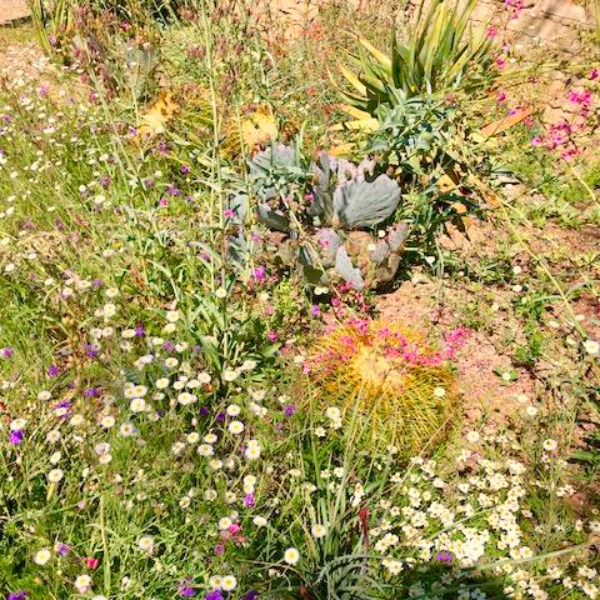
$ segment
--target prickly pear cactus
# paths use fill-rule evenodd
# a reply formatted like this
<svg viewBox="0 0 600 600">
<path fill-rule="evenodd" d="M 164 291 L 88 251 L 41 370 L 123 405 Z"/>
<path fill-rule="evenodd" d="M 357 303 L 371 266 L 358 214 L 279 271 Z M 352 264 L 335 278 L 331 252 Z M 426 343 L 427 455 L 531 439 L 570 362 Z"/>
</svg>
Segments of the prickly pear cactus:
<svg viewBox="0 0 600 600">
<path fill-rule="evenodd" d="M 290 232 L 290 223 L 287 217 L 272 210 L 268 204 L 262 204 L 257 206 L 257 218 L 268 227 L 272 230 L 283 232 Z"/>
<path fill-rule="evenodd" d="M 309 216 L 323 216 L 327 219 L 331 217 L 333 200 L 331 189 L 332 166 L 330 156 L 326 153 L 322 152 L 319 156 L 319 162 L 311 164 L 311 170 L 314 175 L 315 181 L 312 189 L 313 199 L 307 210 Z"/>
<path fill-rule="evenodd" d="M 401 197 L 401 192 L 397 183 L 386 174 L 382 174 L 372 181 L 365 180 L 361 181 L 353 180 L 338 186 L 334 193 L 333 206 L 333 222 L 335 226 L 350 230 L 373 227 L 384 221 L 394 214 L 399 204 Z"/>
<path fill-rule="evenodd" d="M 343 245 L 338 248 L 336 255 L 335 270 L 347 283 L 351 284 L 353 288 L 359 291 L 365 288 L 365 283 L 362 277 L 360 269 L 355 267 L 345 247 Z"/>
<path fill-rule="evenodd" d="M 400 223 L 392 228 L 387 237 L 389 246 L 392 253 L 399 254 L 404 250 L 404 245 L 408 237 L 409 233 L 409 226 L 405 223 Z"/>
<path fill-rule="evenodd" d="M 278 166 L 285 167 L 294 166 L 296 162 L 296 154 L 293 147 L 279 143 L 273 145 L 258 153 L 249 161 L 250 173 L 252 175 L 259 173 L 270 167 Z"/>
<path fill-rule="evenodd" d="M 386 174 L 376 176 L 377 162 L 370 157 L 357 164 L 344 159 L 334 158 L 322 152 L 306 171 L 303 167 L 298 143 L 295 148 L 281 144 L 275 144 L 249 161 L 250 181 L 255 193 L 262 201 L 256 208 L 257 219 L 272 231 L 285 235 L 279 247 L 286 247 L 285 252 L 275 252 L 285 265 L 290 263 L 281 255 L 295 252 L 295 263 L 302 268 L 308 282 L 315 285 L 342 280 L 350 284 L 356 289 L 375 288 L 392 280 L 397 273 L 408 230 L 404 224 L 393 227 L 385 239 L 377 239 L 363 229 L 377 226 L 394 214 L 400 202 L 401 192 L 398 183 Z M 288 211 L 295 203 L 296 219 L 302 224 L 300 229 L 293 225 Z M 300 243 L 285 244 L 302 233 L 305 237 Z M 298 190 L 306 189 L 304 199 L 298 199 Z M 332 222 L 333 227 L 318 228 L 323 223 Z M 296 187 L 286 187 L 290 182 Z M 279 201 L 285 197 L 287 202 Z"/>
<path fill-rule="evenodd" d="M 343 242 L 339 235 L 331 228 L 324 228 L 318 230 L 315 236 L 322 264 L 325 268 L 329 268 L 335 266 L 337 252 L 340 246 L 342 246 Z"/>
</svg>

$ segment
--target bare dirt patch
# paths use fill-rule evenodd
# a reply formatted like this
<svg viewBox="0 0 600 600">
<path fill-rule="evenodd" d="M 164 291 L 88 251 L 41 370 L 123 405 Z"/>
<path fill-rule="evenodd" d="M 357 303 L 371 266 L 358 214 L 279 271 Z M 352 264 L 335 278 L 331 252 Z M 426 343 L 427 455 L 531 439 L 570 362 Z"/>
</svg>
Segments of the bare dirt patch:
<svg viewBox="0 0 600 600">
<path fill-rule="evenodd" d="M 483 421 L 493 431 L 509 424 L 512 414 L 535 402 L 535 383 L 529 372 L 524 369 L 515 369 L 512 365 L 511 356 L 502 352 L 499 336 L 495 337 L 481 331 L 470 330 L 465 343 L 460 351 L 456 362 L 459 374 L 459 390 L 463 398 L 463 412 L 467 425 L 472 426 Z M 439 293 L 438 287 L 433 282 L 417 280 L 405 282 L 396 292 L 379 297 L 378 308 L 384 321 L 403 323 L 419 329 L 445 331 L 462 324 L 458 312 L 452 309 L 462 298 L 461 291 L 452 287 L 444 289 L 444 304 L 438 304 L 436 299 Z M 516 372 L 516 380 L 504 381 L 502 373 Z M 505 316 L 500 316 L 500 321 L 506 321 Z M 516 321 L 513 326 L 518 327 Z"/>
<path fill-rule="evenodd" d="M 29 18 L 30 12 L 26 0 L 0 0 L 0 26 L 22 21 Z"/>
</svg>

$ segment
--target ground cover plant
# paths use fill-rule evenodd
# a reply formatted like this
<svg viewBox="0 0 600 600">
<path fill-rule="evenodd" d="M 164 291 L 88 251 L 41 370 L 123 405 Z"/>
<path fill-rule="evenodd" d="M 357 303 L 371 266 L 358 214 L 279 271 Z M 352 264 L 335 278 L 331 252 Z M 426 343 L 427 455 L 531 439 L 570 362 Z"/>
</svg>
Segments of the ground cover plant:
<svg viewBox="0 0 600 600">
<path fill-rule="evenodd" d="M 598 412 L 600 337 L 598 123 L 599 50 L 593 27 L 582 26 L 578 60 L 520 48 L 512 28 L 528 15 L 525 3 L 506 0 L 479 18 L 480 3 L 323 3 L 306 6 L 204 1 L 163 2 L 32 2 L 32 22 L 0 32 L 0 596 L 9 600 L 201 598 L 207 600 L 500 599 L 583 599 L 599 597 Z M 560 116 L 549 115 L 540 99 L 560 76 Z"/>
</svg>

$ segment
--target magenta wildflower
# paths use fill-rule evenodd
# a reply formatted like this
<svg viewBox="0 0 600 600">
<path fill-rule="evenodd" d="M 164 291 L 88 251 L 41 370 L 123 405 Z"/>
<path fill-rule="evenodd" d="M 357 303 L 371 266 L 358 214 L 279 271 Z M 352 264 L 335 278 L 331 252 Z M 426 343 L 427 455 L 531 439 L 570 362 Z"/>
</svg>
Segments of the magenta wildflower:
<svg viewBox="0 0 600 600">
<path fill-rule="evenodd" d="M 269 331 L 267 335 L 268 340 L 272 342 L 276 341 L 278 338 L 278 334 L 274 331 Z"/>
<path fill-rule="evenodd" d="M 24 591 L 16 591 L 18 592 L 13 592 L 8 594 L 8 595 L 5 600 L 26 600 L 28 597 L 28 593 Z"/>
<path fill-rule="evenodd" d="M 453 557 L 451 553 L 447 551 L 441 551 L 443 552 L 438 552 L 436 556 L 436 560 L 437 560 L 444 563 L 449 563 L 453 561 Z"/>
<path fill-rule="evenodd" d="M 249 493 L 244 497 L 243 502 L 244 506 L 249 507 L 253 507 L 255 504 L 255 498 L 253 493 Z"/>
<path fill-rule="evenodd" d="M 83 559 L 83 560 L 85 564 L 89 569 L 94 570 L 99 566 L 99 559 L 91 557 L 87 557 Z"/>
<path fill-rule="evenodd" d="M 3 347 L 5 348 L 0 349 L 0 357 L 7 359 L 9 359 L 14 355 L 14 351 L 12 348 L 8 347 Z"/>
<path fill-rule="evenodd" d="M 264 282 L 266 278 L 266 270 L 264 266 L 258 266 L 258 267 L 254 269 L 253 274 L 252 274 L 254 279 L 259 282 Z"/>
</svg>

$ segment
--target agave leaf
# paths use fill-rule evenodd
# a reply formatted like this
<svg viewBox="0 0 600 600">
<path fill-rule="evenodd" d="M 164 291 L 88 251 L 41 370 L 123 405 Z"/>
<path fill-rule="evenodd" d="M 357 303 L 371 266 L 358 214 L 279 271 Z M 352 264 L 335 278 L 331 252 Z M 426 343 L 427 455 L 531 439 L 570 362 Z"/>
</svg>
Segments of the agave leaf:
<svg viewBox="0 0 600 600">
<path fill-rule="evenodd" d="M 338 108 L 342 111 L 358 120 L 366 120 L 371 118 L 371 114 L 366 111 L 363 111 L 353 106 L 346 104 L 339 104 L 337 108 Z"/>
<path fill-rule="evenodd" d="M 392 66 L 392 61 L 389 56 L 375 48 L 370 42 L 364 38 L 359 38 L 359 42 L 380 64 L 383 67 L 387 70 L 391 70 Z"/>
<path fill-rule="evenodd" d="M 333 126 L 328 130 L 335 131 L 347 130 L 373 132 L 379 128 L 379 123 L 378 119 L 374 118 L 369 118 L 365 119 L 348 121 Z"/>
<path fill-rule="evenodd" d="M 340 71 L 349 83 L 354 86 L 357 91 L 363 96 L 365 96 L 367 92 L 365 85 L 360 81 L 356 75 L 355 75 L 344 66 L 340 66 Z"/>
<path fill-rule="evenodd" d="M 392 80 L 395 87 L 407 90 L 407 74 L 409 73 L 410 51 L 406 46 L 398 44 L 395 32 L 392 33 L 392 58 L 393 62 L 392 71 Z"/>
<path fill-rule="evenodd" d="M 437 57 L 436 54 L 439 48 L 447 15 L 446 5 L 442 5 L 437 12 L 435 21 L 428 33 L 426 42 L 423 47 L 423 54 L 422 59 L 424 76 L 427 81 L 431 81 L 433 68 L 435 62 Z"/>
</svg>

